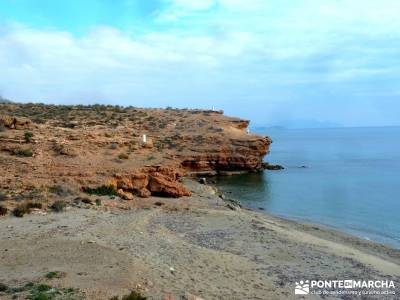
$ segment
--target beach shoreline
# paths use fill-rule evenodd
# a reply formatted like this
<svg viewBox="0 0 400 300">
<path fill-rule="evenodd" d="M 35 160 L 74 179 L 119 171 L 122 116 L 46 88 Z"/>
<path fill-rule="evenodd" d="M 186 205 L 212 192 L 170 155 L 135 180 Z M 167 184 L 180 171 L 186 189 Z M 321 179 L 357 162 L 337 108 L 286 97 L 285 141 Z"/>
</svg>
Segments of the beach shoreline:
<svg viewBox="0 0 400 300">
<path fill-rule="evenodd" d="M 395 292 L 399 294 L 398 285 L 400 278 L 400 251 L 380 244 L 368 241 L 316 225 L 304 224 L 244 208 L 228 207 L 214 187 L 200 184 L 191 179 L 185 179 L 185 183 L 193 192 L 192 196 L 178 199 L 154 198 L 127 201 L 102 199 L 101 207 L 86 206 L 71 207 L 65 212 L 57 214 L 37 211 L 21 219 L 9 216 L 0 218 L 1 257 L 0 264 L 0 282 L 9 286 L 20 286 L 30 282 L 43 283 L 60 288 L 73 288 L 84 292 L 88 299 L 109 299 L 113 296 L 126 294 L 131 290 L 137 290 L 151 299 L 180 299 L 188 293 L 206 299 L 295 299 L 294 290 L 296 281 L 309 279 L 321 280 L 336 279 L 393 280 L 396 284 Z M 66 276 L 53 279 L 45 278 L 49 272 L 60 272 Z M 2 293 L 0 299 L 11 299 L 13 295 Z M 322 299 L 317 295 L 309 295 L 306 299 Z M 371 296 L 362 299 L 382 299 L 382 297 Z"/>
</svg>

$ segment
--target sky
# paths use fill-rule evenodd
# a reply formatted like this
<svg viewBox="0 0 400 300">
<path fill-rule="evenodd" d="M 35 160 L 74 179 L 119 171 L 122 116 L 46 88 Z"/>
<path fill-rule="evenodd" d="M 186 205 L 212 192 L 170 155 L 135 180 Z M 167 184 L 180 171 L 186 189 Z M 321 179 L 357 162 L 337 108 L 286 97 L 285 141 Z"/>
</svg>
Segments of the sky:
<svg viewBox="0 0 400 300">
<path fill-rule="evenodd" d="M 150 107 L 210 108 L 214 106 L 228 114 L 252 120 L 254 126 L 320 127 L 345 126 L 400 126 L 400 0 L 136 0 L 0 0 L 0 96 L 22 102 L 36 102 L 66 104 L 90 104 L 99 103 Z"/>
</svg>

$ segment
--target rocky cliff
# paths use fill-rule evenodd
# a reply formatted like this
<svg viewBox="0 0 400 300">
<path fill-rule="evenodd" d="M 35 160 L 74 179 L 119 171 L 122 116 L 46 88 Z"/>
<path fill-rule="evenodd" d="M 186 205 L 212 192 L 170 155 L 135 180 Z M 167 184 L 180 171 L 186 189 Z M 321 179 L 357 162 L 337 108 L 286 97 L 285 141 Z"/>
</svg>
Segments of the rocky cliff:
<svg viewBox="0 0 400 300">
<path fill-rule="evenodd" d="M 200 172 L 215 171 L 219 172 L 228 171 L 250 171 L 257 170 L 262 168 L 263 157 L 268 153 L 271 142 L 270 138 L 266 137 L 262 138 L 253 136 L 252 138 L 240 139 L 230 139 L 225 144 L 217 146 L 211 144 L 209 148 L 203 149 L 201 153 L 194 153 L 190 156 L 179 156 L 182 161 L 182 165 L 184 168 L 193 172 Z"/>
<path fill-rule="evenodd" d="M 11 198 L 28 190 L 43 191 L 53 186 L 68 186 L 68 190 L 79 190 L 83 187 L 95 187 L 111 182 L 120 195 L 127 199 L 138 196 L 158 195 L 176 197 L 191 194 L 179 181 L 184 173 L 240 171 L 250 171 L 262 168 L 263 158 L 268 152 L 271 141 L 268 137 L 253 135 L 248 132 L 249 121 L 225 116 L 222 112 L 197 110 L 124 108 L 112 106 L 63 106 L 32 104 L 0 104 L 0 172 L 5 175 L 0 178 L 0 188 L 7 191 Z"/>
</svg>

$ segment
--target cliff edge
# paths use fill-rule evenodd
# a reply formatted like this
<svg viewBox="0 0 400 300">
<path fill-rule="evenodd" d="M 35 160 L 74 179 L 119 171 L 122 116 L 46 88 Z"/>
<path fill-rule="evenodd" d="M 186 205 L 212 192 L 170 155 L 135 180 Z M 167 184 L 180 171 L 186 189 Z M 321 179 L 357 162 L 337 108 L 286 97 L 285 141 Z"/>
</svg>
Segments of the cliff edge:
<svg viewBox="0 0 400 300">
<path fill-rule="evenodd" d="M 136 196 L 143 197 L 158 195 L 177 197 L 191 194 L 179 181 L 187 173 L 207 173 L 233 171 L 250 171 L 262 168 L 263 157 L 268 153 L 271 139 L 248 133 L 249 121 L 226 116 L 222 112 L 202 110 L 174 109 L 147 109 L 128 107 L 94 105 L 90 106 L 63 106 L 36 104 L 0 104 L 0 172 L 5 175 L 0 178 L 0 189 L 7 199 L 13 199 L 35 193 L 47 193 L 57 187 L 62 187 L 63 193 L 93 189 L 109 185 L 114 186 L 120 196 L 129 199 Z M 122 183 L 131 180 L 131 188 L 124 188 Z"/>
</svg>

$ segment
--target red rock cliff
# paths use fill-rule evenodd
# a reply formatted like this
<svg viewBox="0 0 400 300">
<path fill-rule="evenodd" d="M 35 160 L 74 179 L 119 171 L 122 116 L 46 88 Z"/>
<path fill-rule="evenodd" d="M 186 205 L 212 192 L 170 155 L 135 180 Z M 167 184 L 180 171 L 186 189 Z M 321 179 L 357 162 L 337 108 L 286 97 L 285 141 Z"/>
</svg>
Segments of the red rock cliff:
<svg viewBox="0 0 400 300">
<path fill-rule="evenodd" d="M 248 133 L 249 121 L 227 116 L 220 112 L 206 110 L 125 108 L 109 106 L 62 106 L 35 104 L 0 104 L 0 111 L 0 173 L 0 190 L 9 190 L 11 197 L 23 192 L 27 186 L 37 188 L 69 185 L 68 189 L 80 192 L 82 187 L 100 187 L 111 180 L 113 185 L 124 198 L 129 199 L 136 195 L 142 197 L 153 195 L 176 197 L 190 195 L 190 191 L 183 186 L 179 179 L 182 175 L 180 171 L 199 172 L 240 171 L 251 171 L 261 168 L 263 159 L 268 152 L 271 139 Z M 147 141 L 143 142 L 143 135 L 147 135 Z"/>
<path fill-rule="evenodd" d="M 264 157 L 268 152 L 271 141 L 268 137 L 263 138 L 256 138 L 244 140 L 236 140 L 232 139 L 230 144 L 219 147 L 211 147 L 202 153 L 197 154 L 187 157 L 183 157 L 182 166 L 186 169 L 193 171 L 247 171 L 260 169 Z"/>
<path fill-rule="evenodd" d="M 220 171 L 249 171 L 261 169 L 264 156 L 269 152 L 269 147 L 272 141 L 269 137 L 263 137 L 251 134 L 247 130 L 250 121 L 236 119 L 232 119 L 227 125 L 223 126 L 223 132 L 220 134 L 215 134 L 205 138 L 204 145 L 196 148 L 192 148 L 191 154 L 186 154 L 178 155 L 182 162 L 182 167 L 191 172 Z"/>
</svg>

